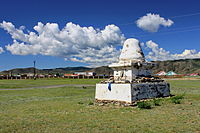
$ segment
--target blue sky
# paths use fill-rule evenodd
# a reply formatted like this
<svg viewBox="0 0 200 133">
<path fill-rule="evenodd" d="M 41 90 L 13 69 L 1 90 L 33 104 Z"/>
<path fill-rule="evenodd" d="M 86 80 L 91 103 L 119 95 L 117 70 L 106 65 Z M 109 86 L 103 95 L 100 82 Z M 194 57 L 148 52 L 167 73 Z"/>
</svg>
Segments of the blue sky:
<svg viewBox="0 0 200 133">
<path fill-rule="evenodd" d="M 8 0 L 6 1 L 1 1 L 0 16 L 0 24 L 4 21 L 12 23 L 17 28 L 23 25 L 27 30 L 34 31 L 32 27 L 36 26 L 40 21 L 44 24 L 49 23 L 57 23 L 61 29 L 69 22 L 80 25 L 82 27 L 86 27 L 90 26 L 102 29 L 109 24 L 113 24 L 119 27 L 125 38 L 133 37 L 145 43 L 150 40 L 151 40 L 167 51 L 170 51 L 171 54 L 180 54 L 186 49 L 195 49 L 198 53 L 200 50 L 200 11 L 199 4 L 200 6 L 200 1 L 194 0 L 187 1 L 185 0 L 170 0 L 166 1 L 154 0 L 149 1 L 149 0 L 103 0 L 99 1 L 91 0 L 52 0 L 36 0 L 32 1 L 22 0 L 12 1 Z M 76 62 L 68 60 L 66 62 L 61 56 L 49 55 L 45 56 L 40 54 L 33 55 L 29 54 L 25 55 L 13 55 L 10 51 L 6 50 L 5 46 L 13 43 L 13 39 L 2 27 L 0 30 L 0 46 L 5 50 L 0 56 L 0 70 L 5 70 L 13 68 L 30 67 L 33 65 L 33 60 L 37 60 L 37 68 L 49 68 L 73 66 L 88 66 L 88 62 Z M 136 22 L 139 18 L 146 15 L 148 13 L 158 14 L 165 19 L 171 19 L 174 23 L 169 27 L 161 26 L 157 32 L 148 32 L 137 27 Z M 148 49 L 143 48 L 146 55 L 148 54 Z"/>
</svg>

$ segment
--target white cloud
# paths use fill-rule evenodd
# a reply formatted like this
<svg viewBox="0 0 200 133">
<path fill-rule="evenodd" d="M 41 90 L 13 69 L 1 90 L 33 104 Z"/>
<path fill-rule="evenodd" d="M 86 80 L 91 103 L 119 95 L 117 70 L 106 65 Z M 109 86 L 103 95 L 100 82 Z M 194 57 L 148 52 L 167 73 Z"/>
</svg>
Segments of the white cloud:
<svg viewBox="0 0 200 133">
<path fill-rule="evenodd" d="M 2 47 L 0 47 L 0 54 L 4 52 L 4 51 Z"/>
<path fill-rule="evenodd" d="M 150 50 L 150 51 L 146 57 L 148 59 L 156 61 L 157 60 L 171 60 L 186 59 L 200 58 L 200 52 L 198 52 L 195 50 L 186 50 L 188 49 L 184 50 L 181 54 L 172 54 L 168 51 L 166 51 L 165 49 L 158 47 L 160 46 L 151 40 L 147 42 L 146 41 L 146 45 Z"/>
<path fill-rule="evenodd" d="M 161 25 L 165 27 L 170 27 L 174 22 L 172 20 L 168 19 L 166 21 L 166 19 L 162 17 L 161 18 L 159 14 L 154 14 L 148 13 L 147 15 L 140 18 L 136 21 L 137 26 L 140 28 L 149 32 L 157 32 L 159 28 Z"/>
<path fill-rule="evenodd" d="M 119 51 L 115 48 L 121 44 L 125 38 L 118 27 L 114 25 L 108 25 L 102 30 L 91 27 L 82 27 L 78 25 L 74 24 L 70 22 L 66 24 L 66 25 L 63 29 L 59 29 L 58 23 L 50 23 L 44 24 L 40 22 L 34 27 L 35 32 L 24 33 L 25 27 L 21 26 L 18 30 L 12 23 L 3 21 L 0 25 L 0 27 L 7 31 L 13 39 L 13 43 L 6 46 L 6 49 L 10 51 L 12 54 L 19 55 L 26 55 L 31 54 L 36 55 L 38 54 L 52 56 L 58 56 L 62 57 L 66 60 L 70 60 L 75 61 L 87 63 L 91 65 L 106 65 L 111 62 L 116 61 L 119 54 Z"/>
<path fill-rule="evenodd" d="M 154 43 L 151 39 L 150 41 L 146 42 L 147 47 L 151 49 L 151 50 L 146 57 L 147 58 L 153 60 L 167 60 L 165 59 L 170 58 L 169 55 L 170 57 L 170 52 L 163 49 L 164 48 L 159 48 L 158 44 Z"/>
<path fill-rule="evenodd" d="M 85 62 L 89 64 L 92 64 L 93 68 L 95 66 L 101 66 L 109 64 L 118 60 L 120 53 L 121 52 L 112 46 L 110 47 L 105 47 L 100 50 L 99 50 L 92 48 L 85 49 L 81 50 L 82 54 L 78 54 L 71 58 L 72 61 Z"/>
</svg>

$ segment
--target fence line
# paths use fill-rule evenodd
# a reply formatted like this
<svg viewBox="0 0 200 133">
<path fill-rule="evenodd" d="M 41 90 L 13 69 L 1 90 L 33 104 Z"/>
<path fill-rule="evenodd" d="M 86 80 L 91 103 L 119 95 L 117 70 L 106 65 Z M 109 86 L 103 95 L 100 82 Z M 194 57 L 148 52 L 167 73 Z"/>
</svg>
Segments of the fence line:
<svg viewBox="0 0 200 133">
<path fill-rule="evenodd" d="M 58 78 L 62 79 L 60 78 L 65 79 L 107 79 L 113 76 L 85 76 L 81 75 L 79 76 L 61 76 L 63 77 L 55 76 L 50 76 L 40 77 L 36 76 L 36 79 L 40 79 L 47 78 L 47 79 L 49 78 L 54 79 L 52 78 L 56 78 L 60 79 Z M 0 80 L 3 79 L 9 80 L 13 80 L 28 79 L 34 79 L 34 77 L 32 76 L 0 76 Z"/>
</svg>

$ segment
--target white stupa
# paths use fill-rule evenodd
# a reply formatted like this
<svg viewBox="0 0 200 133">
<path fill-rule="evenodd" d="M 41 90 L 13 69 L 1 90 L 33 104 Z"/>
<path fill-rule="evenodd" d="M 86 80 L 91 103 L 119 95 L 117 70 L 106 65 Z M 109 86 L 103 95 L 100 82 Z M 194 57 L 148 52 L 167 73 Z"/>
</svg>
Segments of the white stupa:
<svg viewBox="0 0 200 133">
<path fill-rule="evenodd" d="M 109 67 L 113 68 L 114 72 L 114 80 L 117 82 L 131 82 L 138 76 L 150 76 L 151 74 L 150 66 L 151 68 L 153 65 L 152 63 L 146 62 L 145 63 L 145 58 L 140 45 L 140 42 L 136 39 L 130 38 L 132 39 L 127 39 L 124 43 L 123 48 L 121 54 L 119 58 L 119 62 L 117 63 L 110 64 Z"/>
<path fill-rule="evenodd" d="M 140 43 L 137 39 L 131 38 L 125 41 L 120 55 L 118 63 L 114 63 L 108 66 L 111 67 L 114 71 L 114 78 L 103 82 L 96 85 L 96 91 L 95 98 L 97 102 L 106 101 L 116 101 L 121 102 L 132 103 L 138 100 L 146 99 L 149 98 L 162 97 L 169 96 L 170 94 L 169 84 L 160 79 L 156 79 L 156 78 L 151 76 L 151 68 L 155 65 L 153 64 L 145 61 L 145 58 L 141 48 Z"/>
</svg>

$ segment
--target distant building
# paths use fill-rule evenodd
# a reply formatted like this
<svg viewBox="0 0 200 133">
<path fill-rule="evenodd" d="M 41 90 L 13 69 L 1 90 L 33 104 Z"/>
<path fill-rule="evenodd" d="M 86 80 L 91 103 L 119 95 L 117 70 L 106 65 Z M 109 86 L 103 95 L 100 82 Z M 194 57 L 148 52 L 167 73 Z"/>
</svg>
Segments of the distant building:
<svg viewBox="0 0 200 133">
<path fill-rule="evenodd" d="M 161 71 L 157 73 L 154 75 L 160 76 L 168 74 L 164 71 Z"/>
<path fill-rule="evenodd" d="M 78 76 L 78 74 L 64 74 L 64 77 L 74 76 Z"/>
<path fill-rule="evenodd" d="M 36 76 L 38 76 L 38 78 L 44 78 L 46 76 L 42 74 L 40 74 Z"/>
<path fill-rule="evenodd" d="M 84 75 L 84 76 L 88 73 L 84 72 L 74 72 L 75 75 Z"/>
<path fill-rule="evenodd" d="M 86 72 L 88 76 L 95 76 L 97 74 L 94 72 Z"/>
<path fill-rule="evenodd" d="M 32 73 L 28 73 L 27 76 L 29 77 L 33 77 L 35 75 Z"/>
<path fill-rule="evenodd" d="M 173 75 L 177 75 L 175 72 L 171 71 L 170 71 L 165 75 L 169 76 Z"/>
<path fill-rule="evenodd" d="M 84 76 L 95 76 L 97 74 L 93 72 L 74 72 L 74 74 Z"/>
<path fill-rule="evenodd" d="M 197 73 L 191 73 L 193 74 L 189 74 L 189 76 L 199 76 L 199 74 Z"/>
</svg>

